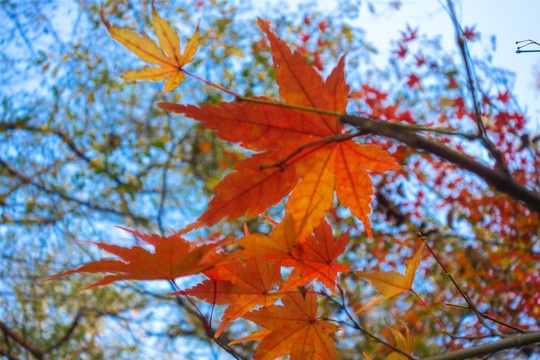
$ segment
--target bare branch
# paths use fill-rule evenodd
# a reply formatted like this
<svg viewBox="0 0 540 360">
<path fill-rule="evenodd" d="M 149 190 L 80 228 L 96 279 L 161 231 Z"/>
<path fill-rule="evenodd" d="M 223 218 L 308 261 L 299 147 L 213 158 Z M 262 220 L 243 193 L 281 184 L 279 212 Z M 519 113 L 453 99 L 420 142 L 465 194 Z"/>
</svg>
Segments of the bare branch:
<svg viewBox="0 0 540 360">
<path fill-rule="evenodd" d="M 65 200 L 82 205 L 94 210 L 113 214 L 125 217 L 130 217 L 136 221 L 145 224 L 149 222 L 146 218 L 127 212 L 120 211 L 116 209 L 104 207 L 103 206 L 86 201 L 81 200 L 66 194 L 57 189 L 51 189 L 41 184 L 34 182 L 32 178 L 18 171 L 6 162 L 0 159 L 0 168 L 6 169 L 10 174 L 26 184 L 32 185 L 44 192 L 52 195 L 56 195 Z"/>
<path fill-rule="evenodd" d="M 0 328 L 4 333 L 15 341 L 20 345 L 27 350 L 37 359 L 44 359 L 42 351 L 40 351 L 19 334 L 17 333 L 4 323 L 0 320 Z"/>
<path fill-rule="evenodd" d="M 76 315 L 72 322 L 70 327 L 64 335 L 54 344 L 48 348 L 45 352 L 45 353 L 49 353 L 59 347 L 64 343 L 69 340 L 80 320 L 82 316 L 80 310 L 76 313 Z"/>
<path fill-rule="evenodd" d="M 503 158 L 501 153 L 491 141 L 488 136 L 484 125 L 482 121 L 481 114 L 476 95 L 475 81 L 473 79 L 473 71 L 469 53 L 463 36 L 461 27 L 458 22 L 454 9 L 452 0 L 447 0 L 451 18 L 456 32 L 456 39 L 465 68 L 467 76 L 469 90 L 470 90 L 478 133 L 478 137 L 482 142 L 484 146 L 495 160 L 497 168 L 509 174 L 508 168 Z"/>
</svg>

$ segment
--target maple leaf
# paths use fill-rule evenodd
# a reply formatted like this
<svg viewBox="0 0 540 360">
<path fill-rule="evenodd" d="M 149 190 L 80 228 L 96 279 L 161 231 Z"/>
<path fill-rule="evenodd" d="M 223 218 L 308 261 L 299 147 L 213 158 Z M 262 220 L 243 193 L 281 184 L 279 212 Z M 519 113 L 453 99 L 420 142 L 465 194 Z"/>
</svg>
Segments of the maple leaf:
<svg viewBox="0 0 540 360">
<path fill-rule="evenodd" d="M 407 263 L 405 275 L 394 271 L 382 272 L 384 271 L 371 273 L 362 271 L 355 271 L 357 275 L 370 281 L 383 296 L 377 297 L 366 304 L 361 306 L 354 306 L 357 313 L 369 310 L 372 307 L 387 299 L 412 290 L 412 286 L 415 278 L 415 274 L 418 268 L 425 244 L 423 242 L 411 261 Z"/>
<path fill-rule="evenodd" d="M 402 44 L 404 43 L 399 43 L 398 45 L 399 49 L 394 51 L 395 54 L 400 58 L 404 58 L 406 55 L 408 51 L 407 47 Z"/>
<path fill-rule="evenodd" d="M 414 88 L 416 86 L 420 83 L 420 79 L 416 74 L 412 73 L 407 76 L 408 79 L 407 84 L 410 88 Z"/>
<path fill-rule="evenodd" d="M 288 293 L 281 299 L 284 306 L 274 305 L 264 307 L 247 314 L 243 317 L 271 331 L 269 332 L 257 332 L 258 338 L 263 338 L 255 353 L 254 360 L 271 360 L 289 353 L 291 360 L 302 359 L 310 359 L 318 357 L 324 359 L 335 359 L 335 345 L 329 334 L 339 330 L 336 326 L 321 319 L 317 314 L 317 299 L 312 287 L 304 294 L 298 291 Z"/>
<path fill-rule="evenodd" d="M 386 150 L 374 145 L 362 145 L 351 140 L 353 136 L 347 133 L 337 117 L 259 103 L 234 102 L 222 103 L 216 105 L 190 106 L 168 103 L 157 104 L 162 108 L 200 121 L 225 141 L 238 142 L 246 149 L 261 152 L 239 162 L 233 169 L 215 188 L 216 195 L 211 200 L 208 208 L 192 227 L 210 226 L 224 218 L 231 220 L 244 215 L 255 216 L 269 208 L 291 193 L 285 208 L 295 219 L 300 242 L 321 222 L 325 212 L 331 207 L 335 191 L 340 202 L 362 221 L 369 236 L 373 236 L 368 216 L 371 211 L 372 181 L 367 170 L 376 171 L 396 170 L 400 167 Z M 268 23 L 259 18 L 259 24 L 270 42 L 279 92 L 285 103 L 292 105 L 345 113 L 349 94 L 349 87 L 345 80 L 343 56 L 325 82 L 316 69 L 310 66 L 299 52 L 294 52 L 270 30 Z"/>
<path fill-rule="evenodd" d="M 294 267 L 286 283 L 279 291 L 284 292 L 302 286 L 318 278 L 321 283 L 335 294 L 335 281 L 338 273 L 351 270 L 343 264 L 333 262 L 336 258 L 344 252 L 349 236 L 348 231 L 335 240 L 330 225 L 324 220 L 315 230 L 315 236 L 309 235 L 304 242 L 299 242 L 298 234 L 295 228 L 294 220 L 290 214 L 286 214 L 281 223 L 276 224 L 269 236 L 262 234 L 248 234 L 244 237 L 237 240 L 238 244 L 244 248 L 238 255 L 243 258 L 249 258 L 255 256 L 264 256 L 270 260 L 280 259 L 284 267 Z"/>
<path fill-rule="evenodd" d="M 475 26 L 469 27 L 467 25 L 463 31 L 463 35 L 467 40 L 472 41 L 473 41 L 480 37 L 480 34 L 475 31 Z"/>
<path fill-rule="evenodd" d="M 403 31 L 401 31 L 402 38 L 401 42 L 405 43 L 410 42 L 416 39 L 417 39 L 418 33 L 418 28 L 415 29 L 411 28 L 409 24 L 407 24 L 407 28 L 405 32 Z"/>
<path fill-rule="evenodd" d="M 408 327 L 403 323 L 405 330 L 404 335 L 396 328 L 389 325 L 385 319 L 385 321 L 393 336 L 395 340 L 397 347 L 398 348 L 408 354 L 412 354 L 413 340 L 412 336 Z M 409 358 L 402 354 L 395 351 L 386 357 L 386 360 L 408 360 Z"/>
<path fill-rule="evenodd" d="M 290 266 L 294 268 L 286 283 L 281 289 L 281 291 L 286 291 L 292 288 L 299 287 L 318 278 L 321 283 L 336 295 L 335 284 L 337 273 L 351 271 L 348 267 L 343 264 L 333 262 L 336 258 L 344 252 L 349 238 L 349 232 L 344 233 L 342 236 L 335 240 L 330 225 L 324 220 L 315 230 L 315 236 L 308 236 L 305 242 L 297 245 L 297 249 L 293 254 L 293 258 L 284 258 L 284 266 Z"/>
<path fill-rule="evenodd" d="M 237 243 L 245 249 L 240 252 L 240 257 L 244 258 L 248 258 L 256 256 L 266 256 L 269 260 L 284 259 L 292 259 L 296 256 L 297 242 L 298 238 L 295 226 L 294 220 L 290 214 L 286 214 L 282 222 L 277 224 L 272 230 L 270 236 L 263 234 L 246 234 L 246 236 L 237 240 Z"/>
<path fill-rule="evenodd" d="M 225 280 L 207 280 L 189 289 L 170 293 L 166 295 L 188 295 L 197 297 L 203 299 L 207 302 L 219 305 L 230 304 L 224 312 L 221 323 L 214 336 L 217 338 L 230 323 L 255 308 L 257 305 L 268 306 L 281 296 L 276 292 L 271 291 L 276 285 L 281 278 L 280 269 L 280 262 L 269 263 L 266 257 L 260 256 L 245 260 L 245 263 L 239 260 L 220 266 L 219 270 L 221 275 L 217 277 Z"/>
<path fill-rule="evenodd" d="M 503 93 L 498 92 L 497 99 L 503 103 L 508 103 L 510 99 L 510 95 L 509 90 L 507 90 Z"/>
<path fill-rule="evenodd" d="M 103 11 L 101 13 L 101 18 L 112 38 L 118 41 L 144 61 L 158 66 L 159 67 L 147 66 L 137 70 L 129 70 L 120 77 L 129 80 L 152 80 L 156 81 L 167 79 L 163 90 L 163 94 L 171 91 L 178 87 L 181 82 L 185 80 L 182 68 L 185 65 L 193 61 L 193 57 L 197 51 L 200 35 L 198 25 L 192 37 L 188 41 L 182 55 L 180 40 L 177 31 L 165 20 L 161 18 L 155 9 L 152 1 L 152 16 L 155 33 L 159 42 L 159 46 L 145 34 L 141 35 L 126 27 L 122 28 L 111 24 L 104 18 Z"/>
<path fill-rule="evenodd" d="M 46 280 L 50 280 L 77 273 L 111 273 L 115 275 L 108 275 L 96 282 L 81 289 L 85 289 L 107 285 L 113 282 L 123 280 L 173 280 L 179 277 L 195 274 L 209 269 L 218 264 L 223 256 L 215 252 L 225 241 L 197 246 L 182 238 L 180 231 L 168 236 L 142 234 L 136 231 L 120 227 L 146 243 L 154 246 L 155 251 L 153 253 L 140 246 L 134 246 L 129 248 L 100 242 L 88 241 L 109 253 L 116 255 L 122 259 L 103 259 L 85 264 L 75 269 L 70 270 L 51 276 Z"/>
</svg>

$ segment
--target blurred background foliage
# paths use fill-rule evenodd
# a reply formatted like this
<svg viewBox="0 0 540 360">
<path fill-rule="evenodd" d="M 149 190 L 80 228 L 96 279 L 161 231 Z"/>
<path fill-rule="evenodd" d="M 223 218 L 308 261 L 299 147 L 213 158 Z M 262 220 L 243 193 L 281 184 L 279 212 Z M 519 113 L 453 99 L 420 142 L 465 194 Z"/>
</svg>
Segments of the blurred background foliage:
<svg viewBox="0 0 540 360">
<path fill-rule="evenodd" d="M 185 301 L 164 297 L 168 284 L 142 284 L 129 282 L 83 292 L 77 290 L 92 280 L 76 278 L 44 283 L 47 276 L 102 256 L 76 240 L 130 241 L 114 224 L 162 234 L 192 222 L 203 211 L 214 187 L 233 164 L 244 155 L 237 147 L 222 142 L 211 132 L 187 119 L 166 113 L 154 105 L 160 101 L 200 104 L 232 99 L 190 78 L 172 93 L 162 96 L 160 83 L 125 81 L 116 75 L 140 65 L 138 59 L 109 37 L 99 18 L 100 6 L 109 22 L 153 34 L 148 1 L 118 0 L 60 0 L 28 1 L 4 0 L 0 2 L 0 247 L 0 358 L 110 359 L 228 357 L 208 341 L 195 312 Z M 467 106 L 466 81 L 456 49 L 443 49 L 437 37 L 422 33 L 404 56 L 396 52 L 383 63 L 373 60 L 378 49 L 364 40 L 364 30 L 354 20 L 359 13 L 382 14 L 399 10 L 399 1 L 366 2 L 340 1 L 332 13 L 322 13 L 312 1 L 296 6 L 275 2 L 255 6 L 255 1 L 176 0 L 155 2 L 158 12 L 178 29 L 184 42 L 200 23 L 201 47 L 189 71 L 237 92 L 278 97 L 269 49 L 255 22 L 257 14 L 271 20 L 273 30 L 306 56 L 309 61 L 326 75 L 342 54 L 347 53 L 347 76 L 352 88 L 350 111 L 384 119 L 409 121 L 432 126 L 451 126 L 465 131 L 474 127 L 474 122 L 458 116 Z M 414 232 L 425 232 L 436 249 L 472 289 L 471 297 L 485 305 L 484 310 L 524 327 L 538 327 L 539 309 L 537 295 L 523 286 L 540 286 L 534 264 L 538 262 L 538 217 L 525 208 L 491 189 L 464 171 L 458 171 L 427 154 L 417 153 L 390 141 L 367 135 L 362 141 L 379 143 L 394 153 L 405 169 L 391 174 L 376 175 L 372 222 L 377 236 L 369 242 L 357 221 L 336 205 L 329 216 L 337 234 L 352 225 L 352 240 L 345 261 L 354 269 L 395 267 L 415 251 Z M 477 75 L 484 96 L 483 109 L 494 135 L 504 134 L 498 142 L 521 183 L 538 190 L 538 143 L 524 140 L 528 130 L 514 120 L 497 125 L 497 114 L 521 114 L 518 102 L 498 101 L 496 97 L 511 87 L 512 75 L 475 58 Z M 380 313 L 363 315 L 360 322 L 389 340 L 381 313 L 388 319 L 403 319 L 415 332 L 417 354 L 424 355 L 471 342 L 441 341 L 435 324 L 421 308 L 403 300 L 379 306 Z M 421 285 L 427 300 L 444 323 L 455 324 L 449 331 L 461 336 L 482 333 L 482 325 L 462 311 L 446 309 L 442 304 L 457 297 L 444 276 L 435 276 Z M 345 330 L 347 337 L 339 337 L 340 359 L 358 358 L 361 351 L 372 352 L 380 347 L 356 333 Z M 253 231 L 270 229 L 265 219 L 240 219 L 197 235 L 210 238 L 239 234 L 245 221 Z M 362 302 L 374 292 L 350 274 L 343 279 L 350 302 Z M 221 336 L 231 340 L 253 325 L 239 321 Z M 474 153 L 477 148 L 459 139 L 445 139 L 448 144 Z M 238 353 L 252 354 L 253 343 L 235 345 Z M 426 273 L 439 274 L 439 270 L 430 258 L 424 267 Z M 403 34 L 396 33 L 396 50 L 403 41 Z M 322 305 L 328 315 L 335 311 L 330 303 Z M 267 214 L 276 219 L 280 213 L 279 206 Z M 22 346 L 14 337 L 24 338 L 28 346 Z M 421 81 L 411 78 L 412 68 Z"/>
</svg>

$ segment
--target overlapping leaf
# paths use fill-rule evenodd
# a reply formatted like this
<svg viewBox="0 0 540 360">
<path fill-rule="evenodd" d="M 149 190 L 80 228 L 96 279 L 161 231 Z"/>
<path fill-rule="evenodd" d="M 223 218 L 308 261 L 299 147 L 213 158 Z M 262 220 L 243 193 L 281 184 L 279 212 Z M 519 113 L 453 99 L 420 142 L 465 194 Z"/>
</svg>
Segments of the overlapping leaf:
<svg viewBox="0 0 540 360">
<path fill-rule="evenodd" d="M 102 20 L 109 32 L 112 38 L 118 41 L 144 61 L 158 66 L 159 67 L 147 66 L 137 70 L 129 70 L 120 77 L 130 80 L 152 80 L 156 81 L 167 79 L 163 91 L 165 93 L 174 90 L 185 78 L 182 69 L 183 66 L 193 61 L 193 57 L 197 51 L 199 39 L 199 31 L 198 26 L 195 32 L 189 40 L 182 55 L 180 40 L 177 32 L 168 22 L 160 17 L 152 3 L 152 16 L 155 32 L 159 42 L 159 46 L 145 34 L 140 35 L 128 28 L 121 28 L 115 25 L 111 25 L 102 15 Z"/>
<path fill-rule="evenodd" d="M 387 325 L 391 332 L 393 336 L 396 343 L 396 347 L 401 350 L 407 354 L 412 354 L 413 340 L 412 336 L 408 327 L 404 323 L 405 331 L 406 332 L 402 333 L 396 328 L 391 326 L 387 322 Z M 410 358 L 403 354 L 396 351 L 394 351 L 386 357 L 386 360 L 407 360 Z M 363 351 L 363 354 L 366 360 L 373 360 L 370 356 Z"/>
<path fill-rule="evenodd" d="M 193 226 L 210 226 L 224 218 L 231 220 L 243 215 L 254 216 L 264 211 L 291 193 L 286 205 L 287 210 L 295 218 L 300 240 L 304 239 L 320 222 L 332 204 L 335 190 L 341 203 L 363 222 L 368 235 L 372 236 L 369 218 L 372 189 L 372 182 L 367 170 L 382 171 L 397 169 L 398 165 L 385 150 L 373 145 L 360 145 L 348 137 L 337 117 L 270 105 L 241 102 L 232 102 L 198 107 L 167 103 L 158 104 L 164 109 L 184 114 L 189 117 L 201 121 L 208 128 L 215 130 L 222 139 L 238 143 L 247 149 L 261 152 L 246 159 L 235 166 L 233 172 L 222 180 L 215 188 L 216 194 L 205 211 Z M 259 20 L 259 24 L 270 42 L 279 90 L 283 101 L 288 104 L 342 113 L 346 111 L 349 90 L 344 73 L 344 58 L 340 59 L 337 66 L 325 81 L 299 52 L 292 52 L 285 42 L 277 38 L 265 21 Z"/>
<path fill-rule="evenodd" d="M 299 242 L 294 220 L 291 215 L 287 214 L 281 223 L 276 224 L 270 236 L 262 234 L 248 234 L 236 242 L 244 248 L 240 253 L 241 258 L 248 258 L 256 256 L 264 256 L 268 259 L 281 260 L 283 266 L 294 268 L 286 282 L 280 291 L 287 291 L 304 285 L 318 278 L 322 284 L 335 293 L 335 283 L 338 273 L 351 270 L 343 264 L 334 262 L 338 256 L 343 253 L 347 244 L 349 234 L 347 232 L 335 240 L 331 228 L 325 220 L 315 229 L 315 236 L 310 235 L 303 242 Z"/>
<path fill-rule="evenodd" d="M 387 325 L 390 330 L 391 331 L 397 346 L 401 350 L 408 354 L 412 353 L 413 342 L 413 338 L 408 327 L 404 324 L 405 331 L 402 334 L 397 328 L 390 326 L 387 322 Z M 394 351 L 386 357 L 386 360 L 408 360 L 409 358 L 402 354 L 397 352 L 398 351 Z"/>
<path fill-rule="evenodd" d="M 258 305 L 267 306 L 271 305 L 280 295 L 276 292 L 271 292 L 281 278 L 279 261 L 274 263 L 269 263 L 266 257 L 260 256 L 248 259 L 244 262 L 236 261 L 223 265 L 220 269 L 220 273 L 225 274 L 217 277 L 224 280 L 214 279 L 207 280 L 188 290 L 175 292 L 167 295 L 188 295 L 197 297 L 203 299 L 207 302 L 219 305 L 230 304 L 224 312 L 221 323 L 214 336 L 219 337 L 223 330 L 233 321 L 237 319 L 253 309 Z"/>
<path fill-rule="evenodd" d="M 282 300 L 284 306 L 272 305 L 248 313 L 244 317 L 270 331 L 268 332 L 257 332 L 255 339 L 262 339 L 256 350 L 254 359 L 259 360 L 271 360 L 290 353 L 291 360 L 320 358 L 325 359 L 335 359 L 335 344 L 329 334 L 339 330 L 336 326 L 328 322 L 321 320 L 317 313 L 317 299 L 312 287 L 304 294 L 298 291 L 285 294 Z"/>
<path fill-rule="evenodd" d="M 218 264 L 223 255 L 219 255 L 215 252 L 224 242 L 197 246 L 182 238 L 179 232 L 168 236 L 152 235 L 145 235 L 133 230 L 122 228 L 148 244 L 154 246 L 155 251 L 153 253 L 140 246 L 134 246 L 129 248 L 100 242 L 90 242 L 106 252 L 117 256 L 122 259 L 102 259 L 98 261 L 92 261 L 77 268 L 54 275 L 47 279 L 50 280 L 77 273 L 110 273 L 115 275 L 108 275 L 96 282 L 82 289 L 86 289 L 106 285 L 119 280 L 173 280 L 179 277 L 200 273 Z"/>
<path fill-rule="evenodd" d="M 248 234 L 244 237 L 237 240 L 237 243 L 245 249 L 239 255 L 244 258 L 248 258 L 256 256 L 264 256 L 271 260 L 282 259 L 289 262 L 298 256 L 297 243 L 298 236 L 295 227 L 294 219 L 288 213 L 284 218 L 281 223 L 276 224 L 269 236 L 262 234 Z"/>
<path fill-rule="evenodd" d="M 315 230 L 315 236 L 308 236 L 305 242 L 297 245 L 297 250 L 292 258 L 285 258 L 284 265 L 294 267 L 286 283 L 282 288 L 282 291 L 302 286 L 318 278 L 318 280 L 336 295 L 335 284 L 336 278 L 339 272 L 346 272 L 351 270 L 343 264 L 334 262 L 336 258 L 344 252 L 348 241 L 349 235 L 348 231 L 335 240 L 330 225 L 324 220 Z"/>
<path fill-rule="evenodd" d="M 383 296 L 377 297 L 373 299 L 368 303 L 364 305 L 356 307 L 356 311 L 359 312 L 367 311 L 374 306 L 387 299 L 411 290 L 420 261 L 425 244 L 423 242 L 421 246 L 418 250 L 411 261 L 407 263 L 405 275 L 394 271 L 369 273 L 371 272 L 356 271 L 357 275 L 370 281 Z"/>
</svg>

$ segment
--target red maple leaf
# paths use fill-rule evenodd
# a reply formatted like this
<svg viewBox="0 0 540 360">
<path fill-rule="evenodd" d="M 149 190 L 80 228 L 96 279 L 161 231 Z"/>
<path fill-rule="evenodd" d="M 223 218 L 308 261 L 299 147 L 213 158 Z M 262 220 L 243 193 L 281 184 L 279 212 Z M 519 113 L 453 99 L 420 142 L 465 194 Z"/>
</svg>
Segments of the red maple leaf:
<svg viewBox="0 0 540 360">
<path fill-rule="evenodd" d="M 510 95 L 509 90 L 507 90 L 503 93 L 498 93 L 497 98 L 500 102 L 507 104 L 510 99 Z"/>
<path fill-rule="evenodd" d="M 422 54 L 418 55 L 415 55 L 416 66 L 419 67 L 420 67 L 428 62 Z"/>
<path fill-rule="evenodd" d="M 416 86 L 420 83 L 420 79 L 416 74 L 412 73 L 407 76 L 408 78 L 407 84 L 410 88 L 414 88 Z"/>
<path fill-rule="evenodd" d="M 471 26 L 473 27 L 465 27 L 465 29 L 463 31 L 463 35 L 467 40 L 472 41 L 473 41 L 480 37 L 480 34 L 475 31 L 475 26 Z"/>
<path fill-rule="evenodd" d="M 167 103 L 158 104 L 161 108 L 180 113 L 200 121 L 207 127 L 216 131 L 217 135 L 226 141 L 237 142 L 246 149 L 260 152 L 238 163 L 231 174 L 225 177 L 215 188 L 216 193 L 208 208 L 192 227 L 210 226 L 224 218 L 231 220 L 243 215 L 252 216 L 259 214 L 278 202 L 292 191 L 285 207 L 296 221 L 300 239 L 305 238 L 321 220 L 332 204 L 335 190 L 342 205 L 349 208 L 354 215 L 362 221 L 370 237 L 372 233 L 368 217 L 373 190 L 370 176 L 367 170 L 376 171 L 394 170 L 400 167 L 386 151 L 375 145 L 362 145 L 352 140 L 337 117 L 333 116 L 264 104 L 241 102 L 232 102 L 198 107 Z M 349 87 L 345 81 L 343 56 L 337 65 L 325 82 L 314 68 L 309 65 L 300 53 L 291 51 L 285 42 L 279 39 L 270 30 L 268 23 L 259 19 L 259 24 L 270 42 L 274 61 L 274 67 L 281 97 L 287 104 L 344 113 L 348 102 Z"/>
<path fill-rule="evenodd" d="M 412 41 L 416 39 L 418 34 L 418 28 L 414 29 L 411 28 L 409 24 L 407 24 L 407 28 L 405 32 L 401 31 L 402 37 L 402 42 L 405 43 Z"/>
<path fill-rule="evenodd" d="M 406 55 L 408 51 L 408 49 L 402 44 L 404 43 L 399 43 L 398 48 L 399 49 L 394 51 L 394 52 L 398 57 L 399 58 L 404 58 Z"/>
<path fill-rule="evenodd" d="M 173 280 L 180 277 L 199 273 L 215 266 L 223 256 L 215 252 L 224 242 L 213 243 L 197 246 L 181 237 L 181 231 L 168 236 L 142 234 L 133 230 L 122 228 L 156 249 L 153 253 L 140 246 L 135 246 L 128 248 L 100 242 L 89 242 L 108 252 L 121 258 L 123 260 L 113 259 L 103 259 L 85 264 L 75 269 L 70 270 L 51 276 L 46 280 L 50 280 L 77 273 L 111 273 L 115 275 L 108 275 L 96 282 L 83 288 L 87 289 L 99 286 L 107 285 L 113 282 L 123 280 Z"/>
<path fill-rule="evenodd" d="M 309 236 L 304 243 L 296 245 L 296 251 L 292 253 L 292 257 L 284 258 L 283 265 L 294 267 L 286 283 L 281 289 L 283 291 L 293 288 L 299 287 L 318 278 L 321 283 L 336 295 L 335 286 L 336 277 L 338 273 L 350 271 L 348 267 L 343 264 L 334 262 L 336 258 L 344 252 L 348 241 L 349 235 L 348 231 L 335 240 L 330 225 L 324 220 L 315 230 L 314 236 Z"/>
</svg>

